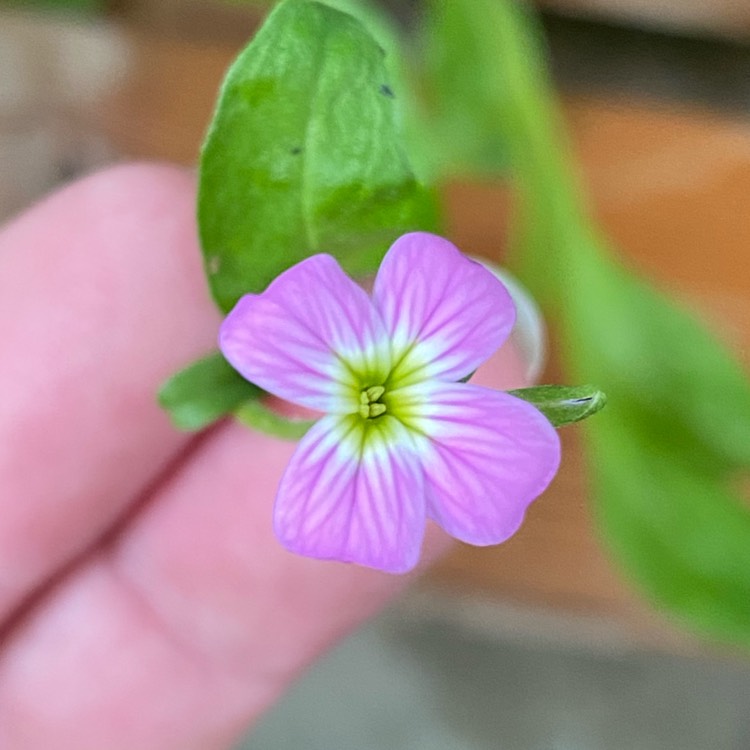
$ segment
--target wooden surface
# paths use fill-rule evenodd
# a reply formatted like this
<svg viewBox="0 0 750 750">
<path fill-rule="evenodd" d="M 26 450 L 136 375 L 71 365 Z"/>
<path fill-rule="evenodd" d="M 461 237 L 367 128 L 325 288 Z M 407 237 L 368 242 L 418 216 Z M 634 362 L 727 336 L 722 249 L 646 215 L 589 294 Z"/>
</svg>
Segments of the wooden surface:
<svg viewBox="0 0 750 750">
<path fill-rule="evenodd" d="M 587 15 L 599 19 L 653 27 L 667 31 L 710 32 L 737 37 L 747 37 L 750 32 L 750 3 L 744 0 L 537 0 L 540 6 L 578 15 Z"/>
<path fill-rule="evenodd" d="M 750 32 L 750 2 L 746 0 L 532 0 L 540 7 L 578 16 L 647 27 L 674 32 L 713 33 L 746 39 Z M 192 38 L 239 39 L 243 23 L 259 10 L 224 0 L 109 0 L 109 4 L 123 16 L 160 33 Z M 399 2 L 390 2 L 390 8 L 399 8 Z M 403 2 L 408 9 L 413 3 Z"/>
<path fill-rule="evenodd" d="M 581 99 L 565 101 L 567 117 L 596 213 L 626 261 L 704 312 L 750 363 L 750 316 L 746 300 L 750 298 L 750 126 L 745 122 L 723 119 L 704 113 L 608 99 Z M 645 606 L 613 569 L 597 542 L 575 427 L 564 430 L 564 466 L 549 492 L 532 507 L 526 524 L 515 538 L 497 549 L 460 548 L 437 567 L 430 579 L 466 593 L 478 592 L 530 604 L 586 614 L 612 616 L 637 624 L 652 622 Z M 133 37 L 130 73 L 98 109 L 99 127 L 117 151 L 127 157 L 163 159 L 194 165 L 202 135 L 209 119 L 218 84 L 235 48 Z M 455 185 L 450 187 L 450 235 L 462 247 L 496 257 L 503 245 L 508 196 L 502 187 Z"/>
<path fill-rule="evenodd" d="M 262 18 L 269 3 L 238 2 L 229 0 L 108 0 L 108 5 L 115 16 L 161 37 L 180 39 L 229 41 L 240 44 L 246 40 Z"/>
</svg>

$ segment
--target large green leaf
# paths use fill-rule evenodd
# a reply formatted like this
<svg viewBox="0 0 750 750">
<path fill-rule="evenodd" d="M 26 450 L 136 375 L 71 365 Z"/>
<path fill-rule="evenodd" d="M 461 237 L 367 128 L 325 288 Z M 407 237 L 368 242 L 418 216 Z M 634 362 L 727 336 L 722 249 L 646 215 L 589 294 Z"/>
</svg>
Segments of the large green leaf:
<svg viewBox="0 0 750 750">
<path fill-rule="evenodd" d="M 397 29 L 391 18 L 375 0 L 318 0 L 323 4 L 350 15 L 363 25 L 385 52 L 385 64 L 394 78 L 399 78 L 403 72 L 402 46 Z M 269 8 L 277 4 L 276 0 L 226 0 L 239 5 L 254 5 Z"/>
<path fill-rule="evenodd" d="M 436 164 L 433 144 L 429 136 L 431 130 L 425 122 L 423 109 L 415 93 L 415 74 L 408 64 L 413 56 L 406 54 L 413 46 L 404 43 L 403 33 L 394 20 L 376 0 L 321 0 L 324 4 L 349 14 L 362 23 L 385 53 L 385 63 L 394 95 L 398 95 L 397 124 L 401 130 L 411 164 L 417 177 L 433 183 Z"/>
<path fill-rule="evenodd" d="M 385 63 L 393 90 L 399 92 L 399 114 L 409 155 L 416 174 L 423 179 L 432 179 L 437 165 L 445 165 L 443 149 L 455 143 L 455 131 L 449 144 L 444 144 L 441 140 L 430 137 L 435 131 L 434 127 L 427 128 L 422 104 L 414 94 L 416 77 L 408 62 L 413 60 L 413 55 L 404 54 L 414 47 L 404 44 L 403 33 L 395 21 L 377 0 L 319 0 L 325 5 L 349 14 L 361 23 L 385 52 Z M 273 0 L 255 0 L 256 4 L 274 5 Z M 253 2 L 253 0 L 234 0 L 238 2 Z"/>
<path fill-rule="evenodd" d="M 432 0 L 435 24 L 446 45 L 456 44 L 455 33 L 474 50 L 472 68 L 462 68 L 465 79 L 476 79 L 476 66 L 482 67 L 483 96 L 478 102 L 475 90 L 466 102 L 492 116 L 507 143 L 520 198 L 514 243 L 523 279 L 555 315 L 567 364 L 573 376 L 596 382 L 607 392 L 610 406 L 602 417 L 591 422 L 585 431 L 597 493 L 598 513 L 610 547 L 629 572 L 660 605 L 687 623 L 750 646 L 750 511 L 732 488 L 737 469 L 750 466 L 750 386 L 740 366 L 695 317 L 618 265 L 586 215 L 559 125 L 560 119 L 547 77 L 537 28 L 529 12 L 511 0 Z"/>
<path fill-rule="evenodd" d="M 214 297 L 222 310 L 228 311 L 243 293 L 260 291 L 283 270 L 315 252 L 328 252 L 339 258 L 346 270 L 355 275 L 371 274 L 391 241 L 408 230 L 434 228 L 434 200 L 414 176 L 404 147 L 397 89 L 387 71 L 383 51 L 357 20 L 320 3 L 287 0 L 278 5 L 247 49 L 241 54 L 228 73 L 201 157 L 198 216 L 206 269 Z"/>
</svg>

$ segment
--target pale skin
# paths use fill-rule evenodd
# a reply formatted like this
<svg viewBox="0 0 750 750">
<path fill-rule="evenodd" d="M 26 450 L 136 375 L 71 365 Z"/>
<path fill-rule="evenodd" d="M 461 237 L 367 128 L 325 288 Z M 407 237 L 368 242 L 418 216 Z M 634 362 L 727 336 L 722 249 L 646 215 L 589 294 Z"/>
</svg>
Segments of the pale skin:
<svg viewBox="0 0 750 750">
<path fill-rule="evenodd" d="M 174 431 L 153 398 L 159 383 L 180 367 L 214 348 L 220 318 L 205 289 L 193 218 L 195 189 L 192 176 L 172 167 L 139 165 L 112 169 L 64 189 L 0 230 L 0 747 L 10 750 L 207 750 L 229 748 L 311 661 L 405 588 L 415 578 L 293 556 L 278 545 L 270 525 L 275 487 L 294 447 L 227 421 L 198 437 Z M 478 372 L 474 381 L 502 389 L 523 386 L 522 364 L 508 345 Z M 421 569 L 446 549 L 448 542 L 441 531 L 429 527 Z"/>
</svg>

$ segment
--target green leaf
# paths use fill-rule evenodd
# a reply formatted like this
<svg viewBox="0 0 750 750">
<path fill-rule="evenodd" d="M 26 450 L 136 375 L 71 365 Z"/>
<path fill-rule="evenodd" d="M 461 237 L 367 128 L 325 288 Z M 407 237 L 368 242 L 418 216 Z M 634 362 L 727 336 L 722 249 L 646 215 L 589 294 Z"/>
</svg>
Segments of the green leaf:
<svg viewBox="0 0 750 750">
<path fill-rule="evenodd" d="M 228 364 L 221 354 L 217 352 L 192 364 L 170 378 L 161 388 L 158 395 L 159 403 L 169 414 L 176 427 L 186 431 L 196 431 L 233 412 L 241 405 L 248 401 L 257 399 L 264 393 L 261 389 L 247 381 Z"/>
<path fill-rule="evenodd" d="M 544 385 L 509 391 L 510 395 L 515 396 L 531 403 L 546 416 L 553 426 L 559 427 L 581 421 L 601 410 L 606 405 L 607 397 L 603 392 L 591 385 L 573 386 Z"/>
<path fill-rule="evenodd" d="M 394 93 L 398 93 L 397 124 L 402 134 L 411 165 L 418 178 L 433 183 L 435 177 L 436 159 L 431 150 L 435 148 L 428 137 L 433 129 L 427 127 L 423 107 L 416 94 L 417 82 L 414 70 L 407 63 L 412 61 L 403 53 L 410 48 L 405 44 L 401 30 L 390 15 L 384 11 L 380 4 L 371 0 L 321 0 L 328 6 L 349 14 L 362 23 L 385 53 L 385 63 Z"/>
<path fill-rule="evenodd" d="M 611 404 L 606 418 L 588 421 L 585 431 L 597 493 L 597 507 L 605 537 L 614 554 L 657 604 L 691 626 L 750 647 L 750 511 L 733 489 L 738 470 L 750 466 L 750 384 L 738 363 L 695 317 L 617 264 L 594 228 L 582 201 L 547 75 L 537 27 L 528 11 L 510 0 L 456 0 L 442 5 L 443 24 L 459 22 L 470 26 L 477 57 L 472 64 L 483 66 L 484 107 L 493 110 L 497 127 L 505 133 L 520 199 L 514 242 L 523 280 L 555 315 L 554 322 L 563 333 L 564 356 L 572 377 L 595 380 L 607 391 Z M 462 70 L 465 78 L 476 77 L 474 67 Z M 446 40 L 453 31 L 445 26 L 442 31 Z"/>
<path fill-rule="evenodd" d="M 371 275 L 391 241 L 408 230 L 433 228 L 436 220 L 434 198 L 416 179 L 404 148 L 398 88 L 390 79 L 382 50 L 360 23 L 348 15 L 318 3 L 288 0 L 278 5 L 247 49 L 241 54 L 228 73 L 203 150 L 200 167 L 198 219 L 206 269 L 213 295 L 221 309 L 228 312 L 242 294 L 261 291 L 283 270 L 316 252 L 332 253 L 353 276 Z"/>
<path fill-rule="evenodd" d="M 341 12 L 348 14 L 361 23 L 385 53 L 385 62 L 392 73 L 400 74 L 401 62 L 401 44 L 397 30 L 387 13 L 375 2 L 368 0 L 320 0 L 323 4 Z"/>
<path fill-rule="evenodd" d="M 385 62 L 392 75 L 400 76 L 403 71 L 403 64 L 401 50 L 401 43 L 397 29 L 389 16 L 378 3 L 370 0 L 318 0 L 323 4 L 337 10 L 350 15 L 362 24 L 372 36 L 377 43 L 385 52 Z M 255 5 L 268 8 L 277 4 L 276 0 L 226 0 L 235 4 Z"/>
</svg>

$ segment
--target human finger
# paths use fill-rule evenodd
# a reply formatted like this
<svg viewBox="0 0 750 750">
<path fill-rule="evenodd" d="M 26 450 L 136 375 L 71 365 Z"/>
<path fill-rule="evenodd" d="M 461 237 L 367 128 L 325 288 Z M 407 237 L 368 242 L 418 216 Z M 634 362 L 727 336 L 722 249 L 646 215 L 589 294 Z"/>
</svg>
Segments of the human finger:
<svg viewBox="0 0 750 750">
<path fill-rule="evenodd" d="M 51 736 L 60 750 L 93 748 L 155 750 L 228 748 L 246 728 L 320 652 L 376 611 L 412 580 L 413 576 L 394 576 L 350 565 L 312 560 L 291 555 L 278 544 L 271 531 L 271 509 L 276 483 L 294 447 L 254 433 L 230 423 L 215 431 L 155 494 L 126 530 L 65 580 L 21 622 L 0 656 L 0 746 L 30 749 L 46 747 Z M 485 368 L 483 380 L 501 388 L 520 385 L 522 366 L 508 350 Z M 425 547 L 425 564 L 446 549 L 447 538 L 433 526 Z"/>
<path fill-rule="evenodd" d="M 174 431 L 154 400 L 158 384 L 176 368 L 213 346 L 218 319 L 208 297 L 202 277 L 194 223 L 194 179 L 186 172 L 172 167 L 139 165 L 111 169 L 80 182 L 51 197 L 0 231 L 0 498 L 0 622 L 24 596 L 86 548 L 123 513 L 186 444 L 189 438 Z"/>
</svg>

